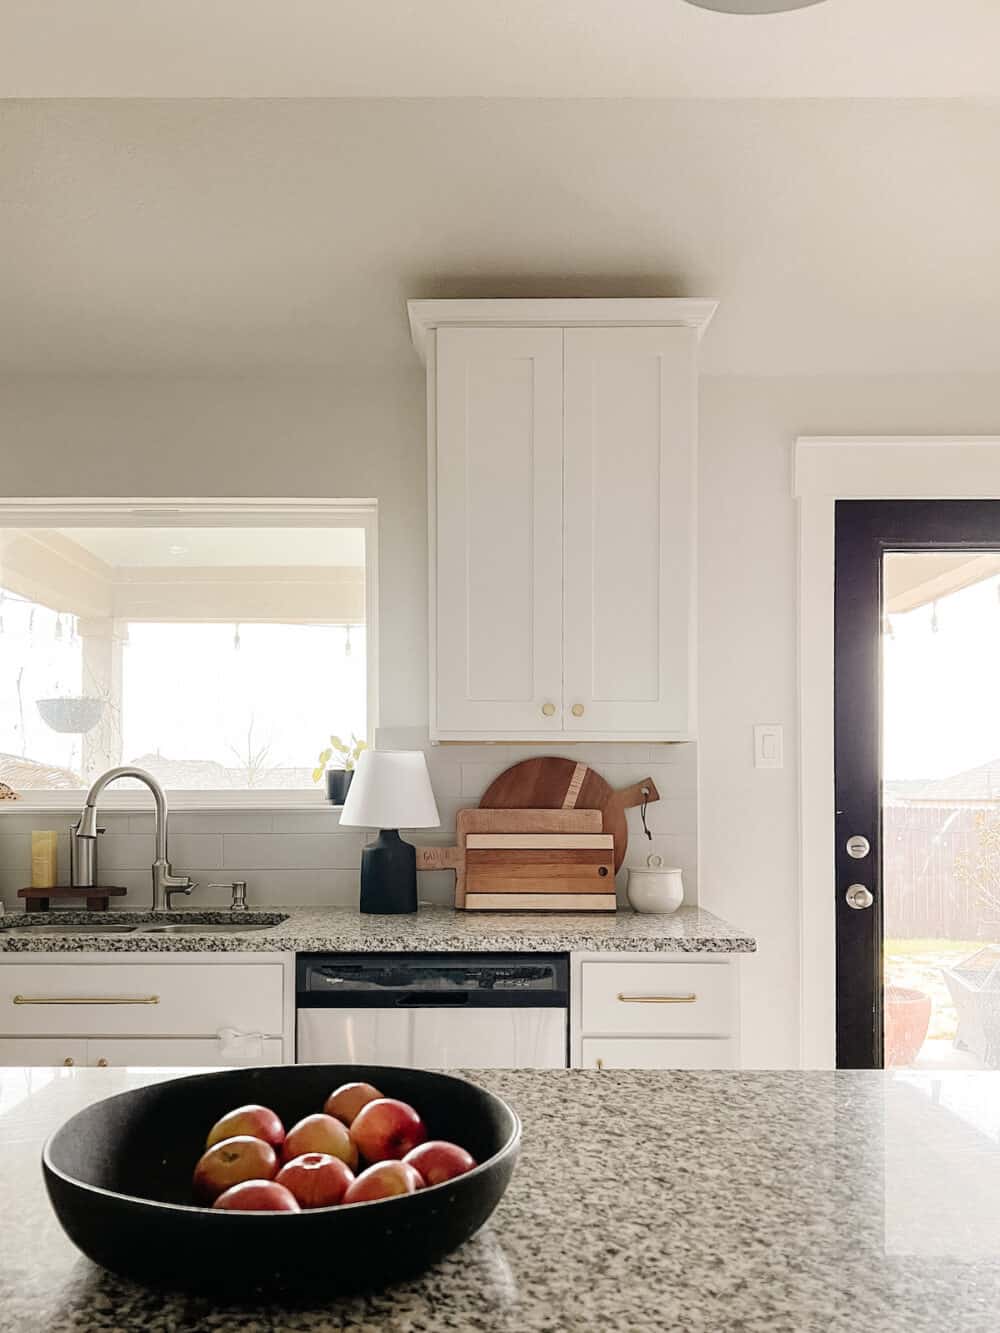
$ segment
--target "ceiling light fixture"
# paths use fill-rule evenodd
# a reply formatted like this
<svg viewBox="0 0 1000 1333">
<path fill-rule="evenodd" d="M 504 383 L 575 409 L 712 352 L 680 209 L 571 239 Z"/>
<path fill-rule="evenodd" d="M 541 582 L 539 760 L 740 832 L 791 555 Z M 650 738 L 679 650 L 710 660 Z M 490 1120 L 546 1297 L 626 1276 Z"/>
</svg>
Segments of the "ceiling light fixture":
<svg viewBox="0 0 1000 1333">
<path fill-rule="evenodd" d="M 706 9 L 724 13 L 753 15 L 779 13 L 803 8 L 823 2 L 821 0 L 687 0 L 687 3 Z"/>
</svg>

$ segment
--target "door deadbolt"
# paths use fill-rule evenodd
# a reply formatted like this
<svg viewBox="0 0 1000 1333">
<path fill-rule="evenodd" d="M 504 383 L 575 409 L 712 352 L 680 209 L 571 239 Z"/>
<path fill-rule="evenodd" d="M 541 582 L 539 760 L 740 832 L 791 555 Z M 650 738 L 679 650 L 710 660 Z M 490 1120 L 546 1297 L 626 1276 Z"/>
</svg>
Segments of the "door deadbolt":
<svg viewBox="0 0 1000 1333">
<path fill-rule="evenodd" d="M 848 905 L 852 908 L 858 910 L 868 909 L 872 906 L 874 899 L 872 894 L 866 886 L 859 884 L 853 884 L 848 887 L 845 895 Z"/>
<path fill-rule="evenodd" d="M 849 856 L 854 859 L 862 859 L 868 855 L 871 850 L 869 840 L 862 835 L 853 835 L 846 841 L 846 850 Z"/>
</svg>

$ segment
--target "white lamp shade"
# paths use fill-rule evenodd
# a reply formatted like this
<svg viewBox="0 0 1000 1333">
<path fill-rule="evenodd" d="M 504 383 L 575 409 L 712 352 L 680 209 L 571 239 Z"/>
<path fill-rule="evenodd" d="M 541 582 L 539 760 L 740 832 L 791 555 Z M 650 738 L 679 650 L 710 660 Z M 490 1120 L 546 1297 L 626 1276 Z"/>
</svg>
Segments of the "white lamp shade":
<svg viewBox="0 0 1000 1333">
<path fill-rule="evenodd" d="M 384 751 L 366 750 L 361 753 L 340 817 L 340 825 L 385 829 L 439 827 L 440 820 L 423 751 Z"/>
</svg>

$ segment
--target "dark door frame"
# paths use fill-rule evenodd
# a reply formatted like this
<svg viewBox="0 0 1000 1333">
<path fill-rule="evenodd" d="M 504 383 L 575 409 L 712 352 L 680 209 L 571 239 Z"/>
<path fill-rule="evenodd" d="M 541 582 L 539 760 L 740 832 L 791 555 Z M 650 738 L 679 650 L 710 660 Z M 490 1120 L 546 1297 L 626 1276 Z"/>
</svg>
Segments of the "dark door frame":
<svg viewBox="0 0 1000 1333">
<path fill-rule="evenodd" d="M 881 639 L 883 614 L 882 557 L 886 551 L 939 549 L 1000 550 L 1000 500 L 838 500 L 835 506 L 834 673 L 836 933 L 837 1068 L 880 1068 L 882 1064 L 882 953 L 883 933 L 882 868 Z M 845 897 L 849 885 L 865 885 L 875 897 L 871 908 L 851 909 Z M 868 839 L 871 851 L 858 860 L 847 854 L 847 840 L 858 834 Z"/>
</svg>

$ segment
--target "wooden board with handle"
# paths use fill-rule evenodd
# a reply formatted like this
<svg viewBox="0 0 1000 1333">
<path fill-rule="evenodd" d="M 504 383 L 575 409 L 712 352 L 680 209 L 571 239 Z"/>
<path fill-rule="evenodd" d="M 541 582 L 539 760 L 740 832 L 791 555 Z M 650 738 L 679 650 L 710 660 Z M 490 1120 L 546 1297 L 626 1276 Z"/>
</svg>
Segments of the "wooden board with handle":
<svg viewBox="0 0 1000 1333">
<path fill-rule="evenodd" d="M 505 810 L 510 813 L 525 808 L 567 811 L 584 809 L 601 811 L 603 831 L 614 838 L 614 869 L 618 871 L 625 858 L 628 840 L 625 809 L 660 799 L 654 782 L 648 778 L 616 792 L 602 777 L 586 764 L 559 757 L 538 757 L 521 762 L 504 771 L 489 787 L 480 802 L 481 809 Z"/>
<path fill-rule="evenodd" d="M 457 847 L 416 847 L 418 870 L 454 869 L 456 873 L 456 908 L 466 907 L 466 845 L 469 835 L 540 834 L 548 835 L 573 834 L 600 834 L 602 830 L 602 816 L 600 811 L 581 808 L 564 810 L 520 808 L 516 809 L 493 809 L 469 808 L 458 811 L 456 821 Z"/>
<path fill-rule="evenodd" d="M 466 843 L 465 890 L 467 907 L 475 907 L 474 896 L 482 894 L 523 896 L 529 894 L 614 895 L 613 838 L 602 833 L 568 834 L 509 833 L 505 834 L 468 834 Z M 508 899 L 505 906 L 517 906 Z"/>
</svg>

